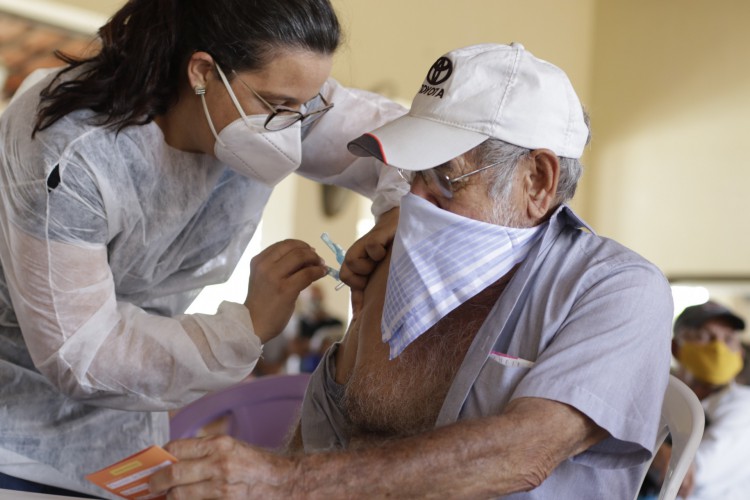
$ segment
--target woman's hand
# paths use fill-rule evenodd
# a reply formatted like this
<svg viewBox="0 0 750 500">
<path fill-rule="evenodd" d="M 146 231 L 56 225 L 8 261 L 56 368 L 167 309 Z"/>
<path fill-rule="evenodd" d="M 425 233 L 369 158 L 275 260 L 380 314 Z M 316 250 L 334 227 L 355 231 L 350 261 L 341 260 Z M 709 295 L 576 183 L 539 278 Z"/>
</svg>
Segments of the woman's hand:
<svg viewBox="0 0 750 500">
<path fill-rule="evenodd" d="M 309 244 L 298 240 L 284 240 L 268 247 L 251 260 L 250 280 L 245 305 L 249 310 L 255 333 L 264 343 L 279 334 L 288 323 L 294 311 L 295 305 L 300 292 L 312 283 L 326 275 L 326 268 L 323 260 Z"/>
<path fill-rule="evenodd" d="M 179 462 L 158 471 L 150 478 L 149 485 L 152 492 L 168 492 L 168 499 L 204 499 L 215 498 L 244 500 L 250 498 L 290 498 L 294 492 L 293 484 L 287 482 L 294 468 L 295 460 L 256 448 L 228 436 L 211 436 L 206 438 L 178 440 L 167 444 L 164 448 L 177 458 Z"/>
<path fill-rule="evenodd" d="M 399 208 L 397 207 L 382 214 L 373 228 L 366 234 L 352 245 L 347 251 L 345 259 L 340 272 L 340 279 L 351 287 L 351 295 L 353 314 L 357 315 L 362 306 L 363 292 L 370 275 L 378 264 L 386 255 L 388 249 L 394 238 L 399 216 Z"/>
</svg>

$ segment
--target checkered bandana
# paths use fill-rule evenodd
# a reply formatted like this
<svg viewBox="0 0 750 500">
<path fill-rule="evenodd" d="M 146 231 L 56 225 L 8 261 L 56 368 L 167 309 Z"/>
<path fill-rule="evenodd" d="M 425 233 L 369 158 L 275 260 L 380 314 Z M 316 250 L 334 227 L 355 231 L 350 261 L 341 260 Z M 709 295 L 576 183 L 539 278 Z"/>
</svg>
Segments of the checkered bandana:
<svg viewBox="0 0 750 500">
<path fill-rule="evenodd" d="M 532 228 L 509 228 L 471 219 L 443 210 L 410 192 L 402 198 L 399 221 L 393 245 L 381 327 L 383 341 L 390 344 L 390 359 L 394 359 L 412 342 L 450 312 L 506 274 L 512 267 L 524 260 L 534 243 L 542 234 L 543 225 Z"/>
</svg>

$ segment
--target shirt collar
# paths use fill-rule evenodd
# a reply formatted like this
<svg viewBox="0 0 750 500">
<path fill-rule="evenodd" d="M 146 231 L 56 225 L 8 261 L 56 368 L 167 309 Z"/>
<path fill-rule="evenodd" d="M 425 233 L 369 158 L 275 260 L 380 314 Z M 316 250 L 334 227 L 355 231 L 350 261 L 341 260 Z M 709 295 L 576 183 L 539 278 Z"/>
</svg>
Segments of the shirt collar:
<svg viewBox="0 0 750 500">
<path fill-rule="evenodd" d="M 555 210 L 550 218 L 550 225 L 556 227 L 561 227 L 567 225 L 577 228 L 583 228 L 592 233 L 592 234 L 596 234 L 592 227 L 584 221 L 581 217 L 577 215 L 569 205 L 563 203 Z"/>
</svg>

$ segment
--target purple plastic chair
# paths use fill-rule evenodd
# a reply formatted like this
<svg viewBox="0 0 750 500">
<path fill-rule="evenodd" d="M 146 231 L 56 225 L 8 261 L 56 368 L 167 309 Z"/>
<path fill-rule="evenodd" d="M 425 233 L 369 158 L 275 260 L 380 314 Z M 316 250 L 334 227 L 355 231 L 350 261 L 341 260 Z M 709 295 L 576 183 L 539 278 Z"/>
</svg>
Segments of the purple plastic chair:
<svg viewBox="0 0 750 500">
<path fill-rule="evenodd" d="M 295 422 L 311 375 L 304 373 L 296 375 L 278 375 L 266 376 L 239 383 L 222 390 L 210 393 L 184 407 L 174 414 L 170 422 L 170 439 L 194 437 L 202 427 L 224 416 L 228 417 L 228 434 L 238 439 L 257 446 L 272 449 L 281 447 Z"/>
</svg>

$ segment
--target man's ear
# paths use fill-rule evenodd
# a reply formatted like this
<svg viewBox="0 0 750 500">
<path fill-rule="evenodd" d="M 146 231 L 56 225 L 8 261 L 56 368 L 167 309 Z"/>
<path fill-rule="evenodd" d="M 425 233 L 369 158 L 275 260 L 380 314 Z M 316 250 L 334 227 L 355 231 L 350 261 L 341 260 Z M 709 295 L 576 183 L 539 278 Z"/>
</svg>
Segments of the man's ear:
<svg viewBox="0 0 750 500">
<path fill-rule="evenodd" d="M 534 220 L 541 220 L 546 216 L 550 209 L 554 207 L 557 197 L 557 188 L 559 180 L 559 159 L 553 152 L 547 149 L 532 150 L 524 170 L 523 181 L 524 193 L 526 197 L 526 208 L 528 217 Z"/>
<path fill-rule="evenodd" d="M 190 87 L 194 90 L 197 88 L 205 88 L 207 83 L 211 78 L 210 76 L 215 64 L 213 59 L 208 53 L 201 51 L 196 51 L 191 56 L 188 62 L 187 69 L 187 74 Z"/>
</svg>

